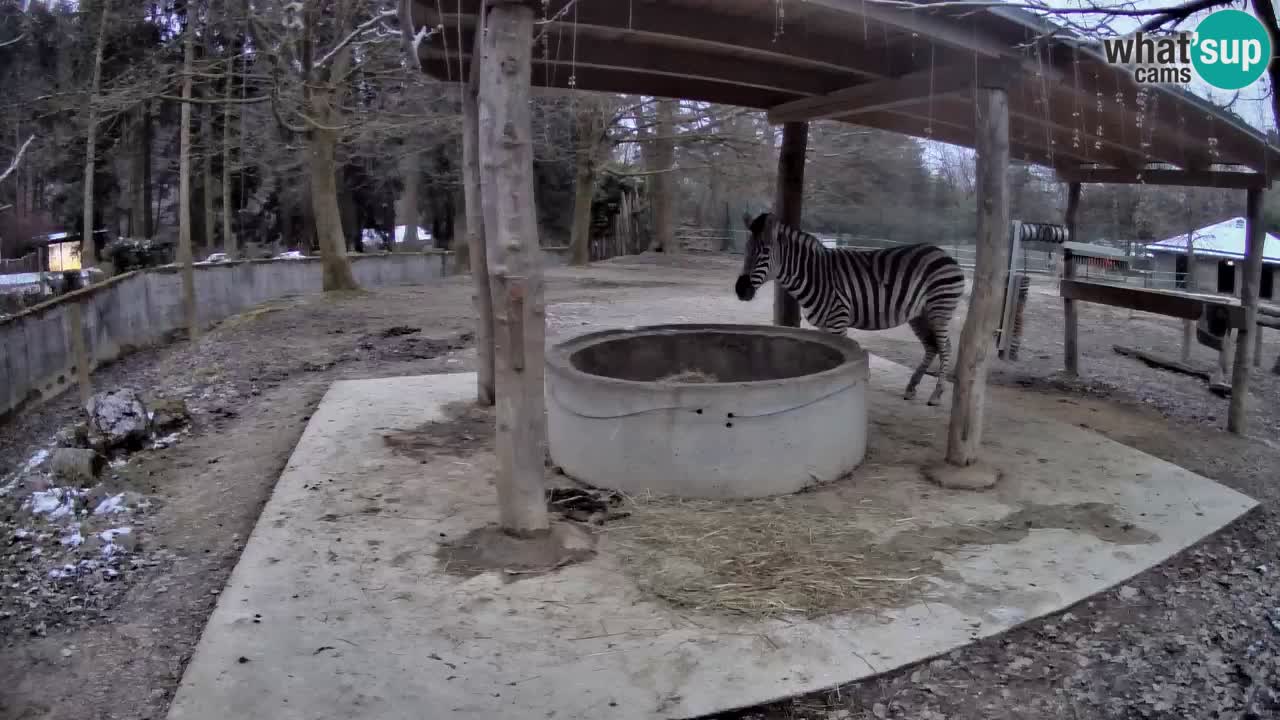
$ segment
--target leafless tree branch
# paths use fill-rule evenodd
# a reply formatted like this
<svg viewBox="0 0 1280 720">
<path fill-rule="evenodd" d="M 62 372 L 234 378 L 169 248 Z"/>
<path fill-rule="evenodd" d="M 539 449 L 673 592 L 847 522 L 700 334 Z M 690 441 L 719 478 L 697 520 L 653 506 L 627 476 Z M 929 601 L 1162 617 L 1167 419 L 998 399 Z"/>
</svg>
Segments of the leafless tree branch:
<svg viewBox="0 0 1280 720">
<path fill-rule="evenodd" d="M 34 135 L 30 135 L 18 150 L 14 158 L 8 168 L 2 173 L 0 173 L 0 181 L 4 180 L 17 169 L 21 162 L 23 156 L 28 147 L 34 139 Z"/>
</svg>

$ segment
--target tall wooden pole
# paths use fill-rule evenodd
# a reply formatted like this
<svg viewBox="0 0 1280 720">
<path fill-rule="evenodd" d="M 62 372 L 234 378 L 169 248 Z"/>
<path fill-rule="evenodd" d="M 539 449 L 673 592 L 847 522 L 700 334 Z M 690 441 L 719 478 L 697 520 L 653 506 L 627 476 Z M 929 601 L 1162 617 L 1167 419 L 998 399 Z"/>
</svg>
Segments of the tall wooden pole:
<svg viewBox="0 0 1280 720">
<path fill-rule="evenodd" d="M 463 166 L 464 196 L 469 264 L 473 282 L 473 303 L 476 314 L 477 376 L 477 405 L 492 406 L 495 402 L 494 357 L 494 314 L 488 274 L 484 211 L 482 207 L 477 96 L 479 81 L 479 54 L 473 54 L 466 84 L 462 88 L 463 128 Z M 483 12 L 476 28 L 475 48 L 482 48 L 484 27 Z M 413 231 L 416 240 L 416 214 Z"/>
<path fill-rule="evenodd" d="M 1242 270 L 1241 301 L 1244 311 L 1244 322 L 1236 332 L 1235 358 L 1232 371 L 1232 389 L 1228 414 L 1228 431 L 1237 434 L 1244 434 L 1247 426 L 1248 391 L 1251 371 L 1250 354 L 1251 350 L 1250 333 L 1257 332 L 1258 300 L 1261 278 L 1265 233 L 1262 221 L 1262 189 L 1247 190 L 1247 205 L 1246 226 L 1247 246 Z"/>
<path fill-rule="evenodd" d="M 1074 300 L 1064 298 L 1064 368 L 1067 374 L 1073 376 L 1078 375 L 1079 364 L 1078 343 L 1078 309 Z M 1064 223 L 1068 231 L 1068 240 L 1076 242 L 1077 219 L 1082 190 L 1080 182 L 1071 182 L 1068 187 L 1067 205 L 1065 212 Z M 1073 253 L 1069 248 L 1064 247 L 1062 251 L 1063 271 L 1063 280 L 1073 279 L 1075 273 Z"/>
<path fill-rule="evenodd" d="M 975 146 L 977 153 L 977 248 L 972 290 L 958 350 L 946 458 L 949 464 L 962 467 L 972 465 L 977 459 L 981 439 L 988 361 L 999 316 L 1005 281 L 1009 236 L 1009 200 L 1008 195 L 1009 127 L 1008 97 L 1006 89 L 989 87 L 976 90 L 975 101 L 977 134 Z"/>
<path fill-rule="evenodd" d="M 775 214 L 782 222 L 794 227 L 799 227 L 802 220 L 802 211 L 805 159 L 807 147 L 808 122 L 789 122 L 784 124 L 777 171 L 775 202 Z M 801 320 L 799 302 L 775 282 L 774 311 L 774 325 L 799 327 Z"/>
<path fill-rule="evenodd" d="M 544 380 L 545 324 L 543 280 L 535 214 L 530 110 L 529 106 L 534 8 L 528 3 L 509 0 L 488 0 L 478 86 L 479 153 L 488 272 L 494 308 L 494 351 L 497 404 L 496 448 L 499 464 L 497 483 L 501 528 L 514 536 L 529 537 L 549 530 L 544 494 L 545 420 Z"/>
<path fill-rule="evenodd" d="M 1183 197 L 1187 204 L 1188 216 L 1188 227 L 1185 253 L 1187 272 L 1184 281 L 1185 290 L 1189 292 L 1196 292 L 1198 286 L 1196 276 L 1196 266 L 1197 262 L 1194 249 L 1195 228 L 1190 215 L 1189 194 Z M 1184 363 L 1190 363 L 1195 332 L 1195 321 L 1188 319 L 1183 321 L 1183 336 L 1181 354 L 1181 358 Z"/>
</svg>

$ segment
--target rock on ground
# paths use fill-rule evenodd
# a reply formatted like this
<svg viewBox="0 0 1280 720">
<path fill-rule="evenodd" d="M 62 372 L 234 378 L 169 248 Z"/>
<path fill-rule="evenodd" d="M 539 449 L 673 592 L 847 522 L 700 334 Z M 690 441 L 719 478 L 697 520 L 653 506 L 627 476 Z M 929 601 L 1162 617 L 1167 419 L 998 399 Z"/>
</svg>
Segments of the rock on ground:
<svg viewBox="0 0 1280 720">
<path fill-rule="evenodd" d="M 114 449 L 120 447 L 137 447 L 146 441 L 149 435 L 150 423 L 147 410 L 138 392 L 130 388 L 118 388 L 118 389 L 96 393 L 89 401 L 85 409 L 88 413 L 91 430 L 100 438 L 104 449 Z"/>
<path fill-rule="evenodd" d="M 44 467 L 59 479 L 83 487 L 93 486 L 107 464 L 106 458 L 91 449 L 61 447 L 53 450 Z"/>
<path fill-rule="evenodd" d="M 151 405 L 151 427 L 158 432 L 163 432 L 175 429 L 188 424 L 190 420 L 190 411 L 185 401 L 181 398 L 162 398 L 153 401 Z"/>
</svg>

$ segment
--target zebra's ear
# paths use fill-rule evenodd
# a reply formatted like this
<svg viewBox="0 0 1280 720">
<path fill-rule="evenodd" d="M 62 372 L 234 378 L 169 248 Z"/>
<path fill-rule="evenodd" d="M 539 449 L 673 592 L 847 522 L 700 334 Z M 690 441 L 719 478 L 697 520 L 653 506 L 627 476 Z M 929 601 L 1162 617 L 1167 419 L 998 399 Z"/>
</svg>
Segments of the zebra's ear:
<svg viewBox="0 0 1280 720">
<path fill-rule="evenodd" d="M 749 229 L 751 228 L 754 219 L 748 211 L 744 211 L 742 218 L 745 226 Z"/>
</svg>

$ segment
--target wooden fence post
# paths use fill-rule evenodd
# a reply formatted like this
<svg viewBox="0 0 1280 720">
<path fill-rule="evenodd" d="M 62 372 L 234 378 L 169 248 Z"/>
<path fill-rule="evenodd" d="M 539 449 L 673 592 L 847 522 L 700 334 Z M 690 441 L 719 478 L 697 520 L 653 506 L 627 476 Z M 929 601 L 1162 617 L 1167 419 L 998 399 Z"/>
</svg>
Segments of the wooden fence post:
<svg viewBox="0 0 1280 720">
<path fill-rule="evenodd" d="M 494 308 L 494 360 L 496 387 L 496 448 L 499 464 L 497 483 L 501 527 L 510 534 L 525 537 L 544 533 L 550 528 L 544 497 L 545 422 L 544 373 L 545 311 L 540 249 L 534 208 L 531 127 L 529 102 L 534 8 L 527 2 L 488 0 L 478 86 L 479 151 L 488 272 Z"/>
<path fill-rule="evenodd" d="M 1251 371 L 1250 354 L 1252 349 L 1249 334 L 1257 331 L 1258 301 L 1261 278 L 1264 244 L 1266 235 L 1262 215 L 1262 189 L 1252 188 L 1247 191 L 1246 237 L 1247 241 L 1242 278 L 1240 299 L 1244 310 L 1244 321 L 1236 334 L 1236 349 L 1231 381 L 1232 389 L 1228 414 L 1228 431 L 1237 434 L 1244 434 L 1247 428 L 1248 391 Z"/>
<path fill-rule="evenodd" d="M 480 56 L 477 52 L 472 55 L 467 81 L 462 87 L 464 200 L 470 270 L 473 281 L 473 303 L 477 317 L 476 330 L 477 362 L 477 405 L 492 406 L 495 401 L 494 356 L 494 314 L 488 274 L 485 227 L 485 219 L 482 207 L 479 150 L 479 128 L 477 98 L 479 79 Z M 479 49 L 483 42 L 484 14 L 481 10 L 477 24 L 474 48 Z"/>
<path fill-rule="evenodd" d="M 1063 299 L 1064 315 L 1064 369 L 1067 374 L 1073 376 L 1078 375 L 1079 362 L 1078 349 L 1078 309 L 1073 299 Z M 1068 187 L 1068 194 L 1064 223 L 1068 231 L 1068 240 L 1072 242 L 1077 241 L 1076 235 L 1078 211 L 1081 197 L 1081 183 L 1072 181 Z M 1062 250 L 1063 269 L 1062 274 L 1063 279 L 1069 280 L 1074 278 L 1074 259 L 1072 251 L 1064 246 Z"/>
<path fill-rule="evenodd" d="M 86 409 L 92 395 L 91 374 L 91 362 L 84 338 L 84 329 L 82 308 L 79 300 L 74 300 L 67 304 L 67 318 L 68 326 L 67 331 L 69 336 L 79 392 L 81 407 Z"/>
<path fill-rule="evenodd" d="M 1009 237 L 1009 200 L 1008 195 L 1009 127 L 1008 96 L 1004 88 L 983 87 L 976 90 L 977 156 L 977 189 L 978 207 L 976 259 L 970 299 L 958 350 L 946 456 L 947 464 L 966 467 L 976 462 L 980 445 L 988 363 L 1005 286 L 1006 262 Z"/>
<path fill-rule="evenodd" d="M 794 227 L 800 227 L 802 220 L 803 188 L 808 131 L 808 122 L 788 122 L 783 125 L 782 143 L 779 154 L 775 200 L 775 213 L 780 221 Z M 774 312 L 774 325 L 800 327 L 801 321 L 799 302 L 775 281 Z"/>
</svg>

